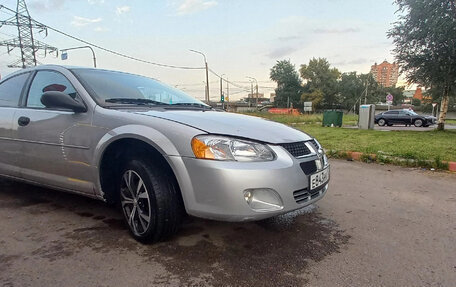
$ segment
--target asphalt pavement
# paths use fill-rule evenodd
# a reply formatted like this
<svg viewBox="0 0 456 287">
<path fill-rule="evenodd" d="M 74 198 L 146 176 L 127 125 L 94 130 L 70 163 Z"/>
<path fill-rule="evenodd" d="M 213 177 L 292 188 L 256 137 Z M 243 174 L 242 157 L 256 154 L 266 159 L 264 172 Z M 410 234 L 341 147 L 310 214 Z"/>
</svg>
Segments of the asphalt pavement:
<svg viewBox="0 0 456 287">
<path fill-rule="evenodd" d="M 329 192 L 321 201 L 298 212 L 265 221 L 246 223 L 229 223 L 187 218 L 180 233 L 168 242 L 151 245 L 141 245 L 130 237 L 118 211 L 98 201 L 15 182 L 0 180 L 0 286 L 229 286 L 456 286 L 456 174 L 338 160 L 331 160 L 331 180 Z"/>
</svg>

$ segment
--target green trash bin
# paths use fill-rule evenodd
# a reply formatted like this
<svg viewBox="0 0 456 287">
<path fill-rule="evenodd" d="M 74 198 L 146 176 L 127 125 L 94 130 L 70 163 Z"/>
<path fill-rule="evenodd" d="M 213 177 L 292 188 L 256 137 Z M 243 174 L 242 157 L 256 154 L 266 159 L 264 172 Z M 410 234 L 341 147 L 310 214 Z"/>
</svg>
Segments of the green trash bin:
<svg viewBox="0 0 456 287">
<path fill-rule="evenodd" d="M 323 112 L 323 126 L 333 126 L 342 127 L 343 116 L 343 112 L 341 111 L 328 110 Z"/>
</svg>

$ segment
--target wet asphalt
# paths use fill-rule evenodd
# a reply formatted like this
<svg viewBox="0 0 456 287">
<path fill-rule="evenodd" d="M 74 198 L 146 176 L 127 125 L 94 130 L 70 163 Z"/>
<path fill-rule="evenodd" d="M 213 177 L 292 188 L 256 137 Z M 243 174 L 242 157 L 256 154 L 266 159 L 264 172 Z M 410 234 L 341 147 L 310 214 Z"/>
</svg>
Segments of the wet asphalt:
<svg viewBox="0 0 456 287">
<path fill-rule="evenodd" d="M 263 221 L 246 223 L 226 223 L 187 217 L 179 234 L 169 241 L 152 245 L 141 245 L 130 237 L 118 211 L 101 202 L 79 196 L 0 179 L 0 286 L 456 286 L 456 174 L 363 163 L 332 160 L 330 189 L 325 198 L 313 205 L 294 213 Z"/>
</svg>

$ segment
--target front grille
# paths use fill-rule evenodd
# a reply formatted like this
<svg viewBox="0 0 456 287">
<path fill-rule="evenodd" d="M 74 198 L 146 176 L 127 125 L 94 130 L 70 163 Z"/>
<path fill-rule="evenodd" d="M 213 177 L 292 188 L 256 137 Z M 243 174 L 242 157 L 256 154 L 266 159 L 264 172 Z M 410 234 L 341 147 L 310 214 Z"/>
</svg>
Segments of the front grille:
<svg viewBox="0 0 456 287">
<path fill-rule="evenodd" d="M 289 153 L 295 157 L 299 157 L 307 155 L 311 153 L 311 152 L 304 142 L 297 142 L 293 143 L 287 143 L 281 144 L 282 147 L 286 149 Z"/>
<path fill-rule="evenodd" d="M 301 204 L 299 203 L 304 203 L 313 199 L 317 197 L 322 194 L 323 190 L 323 188 L 317 189 L 309 192 L 307 188 L 305 189 L 304 189 L 293 192 L 294 200 L 295 198 L 296 203 Z"/>
<path fill-rule="evenodd" d="M 315 173 L 317 170 L 317 166 L 315 160 L 311 160 L 313 161 L 304 162 L 300 163 L 300 166 L 303 171 L 306 175 L 309 175 Z"/>
</svg>

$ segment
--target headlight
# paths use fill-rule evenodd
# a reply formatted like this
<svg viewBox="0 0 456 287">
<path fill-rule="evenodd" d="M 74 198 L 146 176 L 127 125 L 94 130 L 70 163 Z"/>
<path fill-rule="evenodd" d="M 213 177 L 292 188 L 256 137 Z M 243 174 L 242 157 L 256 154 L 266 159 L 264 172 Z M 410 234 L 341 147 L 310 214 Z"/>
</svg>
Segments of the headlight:
<svg viewBox="0 0 456 287">
<path fill-rule="evenodd" d="M 192 148 L 196 158 L 203 159 L 223 160 L 234 161 L 270 161 L 274 160 L 275 156 L 272 150 L 266 145 L 245 140 L 221 136 L 209 135 L 201 135 L 193 138 L 191 142 Z"/>
<path fill-rule="evenodd" d="M 324 167 L 328 165 L 328 159 L 327 155 L 326 155 L 324 150 L 319 142 L 315 139 L 314 140 L 318 147 L 318 149 L 317 153 L 318 153 L 322 156 L 321 158 L 323 166 Z"/>
</svg>

